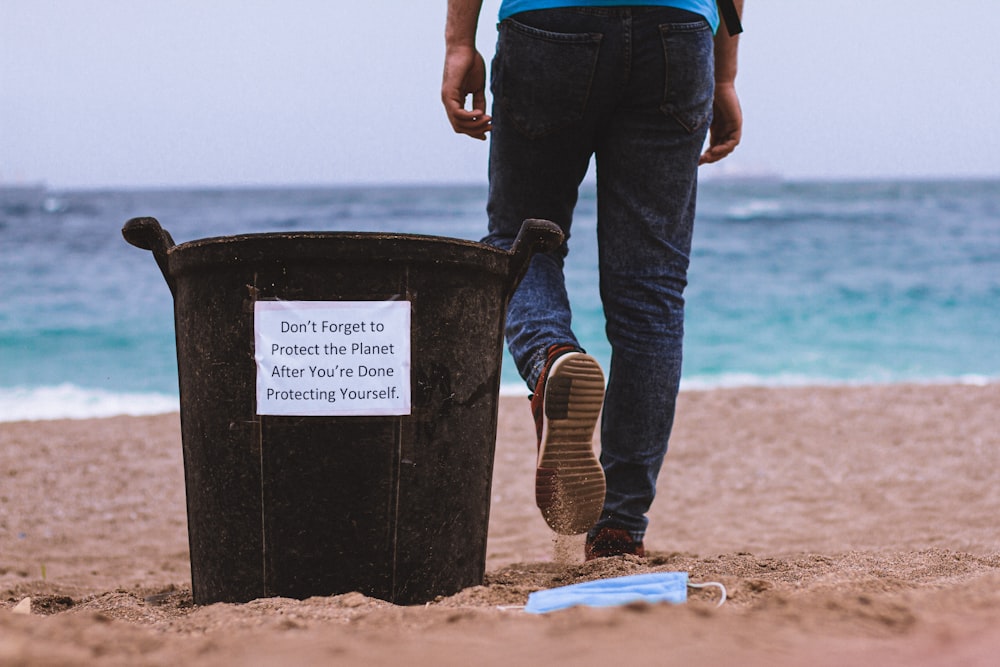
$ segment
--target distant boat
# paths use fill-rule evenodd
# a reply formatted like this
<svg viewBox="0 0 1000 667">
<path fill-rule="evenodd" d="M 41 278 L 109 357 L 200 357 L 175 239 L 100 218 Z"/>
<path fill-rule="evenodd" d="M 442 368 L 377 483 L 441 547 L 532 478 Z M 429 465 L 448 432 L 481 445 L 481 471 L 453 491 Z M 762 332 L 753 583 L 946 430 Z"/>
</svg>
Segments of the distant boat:
<svg viewBox="0 0 1000 667">
<path fill-rule="evenodd" d="M 778 184 L 784 180 L 781 174 L 763 167 L 753 167 L 723 162 L 704 167 L 700 177 L 707 182 L 719 183 L 754 184 Z"/>
<path fill-rule="evenodd" d="M 43 194 L 47 190 L 46 185 L 42 182 L 14 183 L 8 183 L 0 182 L 0 196 L 9 194 L 14 195 L 34 195 Z"/>
<path fill-rule="evenodd" d="M 47 187 L 42 183 L 0 183 L 0 205 L 5 212 L 12 213 L 22 213 L 32 209 L 44 208 L 47 200 Z"/>
</svg>

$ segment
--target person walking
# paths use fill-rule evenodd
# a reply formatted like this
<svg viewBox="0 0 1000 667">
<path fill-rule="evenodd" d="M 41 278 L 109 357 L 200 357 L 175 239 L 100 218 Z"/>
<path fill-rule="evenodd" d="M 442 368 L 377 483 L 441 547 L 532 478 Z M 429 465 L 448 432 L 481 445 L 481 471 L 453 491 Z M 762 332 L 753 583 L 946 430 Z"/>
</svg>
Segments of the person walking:
<svg viewBox="0 0 1000 667">
<path fill-rule="evenodd" d="M 532 390 L 531 407 L 537 431 L 536 501 L 548 525 L 559 534 L 586 534 L 586 559 L 628 554 L 643 556 L 647 518 L 672 428 L 681 371 L 684 307 L 696 198 L 698 165 L 718 161 L 731 153 L 742 137 L 742 114 L 735 88 L 740 0 L 720 2 L 729 30 L 722 29 L 716 0 L 503 0 L 499 13 L 498 41 L 491 69 L 492 113 L 486 111 L 486 67 L 475 41 L 482 0 L 449 0 L 445 35 L 446 49 L 441 98 L 454 131 L 483 141 L 490 135 L 487 243 L 509 250 L 524 219 L 541 218 L 558 223 L 566 238 L 560 249 L 535 256 L 509 305 L 506 332 L 508 346 L 519 372 Z M 598 362 L 584 351 L 573 333 L 563 271 L 579 187 L 593 156 L 596 166 L 600 291 L 612 353 L 607 380 Z M 591 443 L 599 418 L 601 451 L 598 461 Z"/>
</svg>

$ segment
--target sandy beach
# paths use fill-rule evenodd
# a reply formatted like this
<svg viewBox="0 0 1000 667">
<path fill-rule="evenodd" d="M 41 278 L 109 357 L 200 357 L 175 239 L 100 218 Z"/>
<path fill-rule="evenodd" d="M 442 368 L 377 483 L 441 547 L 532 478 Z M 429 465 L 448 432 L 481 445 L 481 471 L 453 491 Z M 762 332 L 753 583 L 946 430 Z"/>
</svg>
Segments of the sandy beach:
<svg viewBox="0 0 1000 667">
<path fill-rule="evenodd" d="M 485 584 L 421 606 L 401 607 L 353 593 L 305 600 L 264 599 L 244 604 L 193 605 L 191 597 L 179 415 L 0 423 L 0 665 L 483 665 L 556 664 L 815 665 L 996 665 L 1000 639 L 1000 384 L 711 390 L 682 392 L 676 428 L 651 517 L 646 560 L 626 557 L 583 563 L 581 537 L 555 540 L 533 504 L 534 433 L 525 398 L 501 399 Z M 684 605 L 633 604 L 610 609 L 576 608 L 541 616 L 520 611 L 531 591 L 598 578 L 657 571 L 687 571 L 694 582 L 717 581 L 727 586 L 728 600 L 719 608 L 714 589 L 694 590 Z"/>
</svg>

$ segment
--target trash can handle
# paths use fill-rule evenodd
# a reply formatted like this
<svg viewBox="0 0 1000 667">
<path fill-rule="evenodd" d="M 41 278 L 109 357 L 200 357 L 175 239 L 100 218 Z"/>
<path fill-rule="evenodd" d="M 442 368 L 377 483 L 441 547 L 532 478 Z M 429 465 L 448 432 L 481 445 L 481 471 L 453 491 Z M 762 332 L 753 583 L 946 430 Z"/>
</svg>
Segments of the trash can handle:
<svg viewBox="0 0 1000 667">
<path fill-rule="evenodd" d="M 174 292 L 174 282 L 169 273 L 166 253 L 176 245 L 168 231 L 163 229 L 155 218 L 149 217 L 137 217 L 127 221 L 122 230 L 122 234 L 127 242 L 139 248 L 151 251 L 172 293 Z"/>
<path fill-rule="evenodd" d="M 563 243 L 565 237 L 560 227 L 553 222 L 541 219 L 525 219 L 510 250 L 512 257 L 509 277 L 512 282 L 511 287 L 511 294 L 526 273 L 530 259 L 537 253 L 555 250 Z"/>
</svg>

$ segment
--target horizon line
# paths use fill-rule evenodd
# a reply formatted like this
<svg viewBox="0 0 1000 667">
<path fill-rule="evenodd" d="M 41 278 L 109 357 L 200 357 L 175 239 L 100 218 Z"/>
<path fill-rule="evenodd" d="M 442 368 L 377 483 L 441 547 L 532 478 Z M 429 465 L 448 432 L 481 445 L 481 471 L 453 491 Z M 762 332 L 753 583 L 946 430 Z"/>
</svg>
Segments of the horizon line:
<svg viewBox="0 0 1000 667">
<path fill-rule="evenodd" d="M 70 192 L 127 191 L 225 190 L 273 189 L 278 190 L 395 188 L 404 189 L 464 187 L 487 187 L 485 176 L 482 180 L 422 180 L 346 181 L 305 181 L 289 182 L 273 181 L 196 183 L 198 182 L 68 185 L 51 185 L 44 180 L 28 180 L 8 182 L 0 180 L 0 192 L 43 191 L 47 193 Z M 749 173 L 706 175 L 700 179 L 700 185 L 711 186 L 719 185 L 832 184 L 854 185 L 859 184 L 986 182 L 1000 181 L 1000 174 L 941 175 L 817 176 L 790 177 L 775 173 Z M 593 180 L 587 177 L 582 184 L 590 184 Z"/>
</svg>

